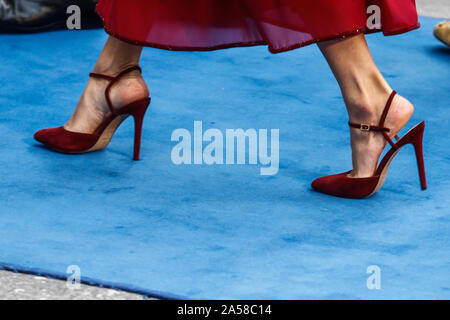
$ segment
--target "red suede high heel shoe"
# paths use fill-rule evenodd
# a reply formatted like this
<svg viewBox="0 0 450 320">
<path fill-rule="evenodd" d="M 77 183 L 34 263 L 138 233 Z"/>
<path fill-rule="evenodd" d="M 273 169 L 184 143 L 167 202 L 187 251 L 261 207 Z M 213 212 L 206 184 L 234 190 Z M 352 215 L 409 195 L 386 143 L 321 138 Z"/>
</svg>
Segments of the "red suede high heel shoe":
<svg viewBox="0 0 450 320">
<path fill-rule="evenodd" d="M 142 72 L 140 66 L 133 66 L 123 71 L 114 77 L 95 73 L 90 73 L 90 77 L 107 80 L 109 83 L 105 91 L 105 97 L 111 113 L 96 130 L 92 134 L 73 132 L 69 131 L 62 127 L 41 130 L 35 133 L 34 138 L 48 147 L 58 152 L 76 154 L 86 153 L 100 150 L 106 148 L 115 132 L 122 122 L 131 115 L 134 119 L 135 125 L 134 150 L 133 160 L 139 160 L 143 120 L 146 111 L 151 101 L 150 97 L 144 98 L 133 102 L 117 110 L 113 106 L 110 96 L 110 90 L 123 76 L 133 71 L 137 71 Z"/>
<path fill-rule="evenodd" d="M 362 124 L 348 123 L 351 127 L 359 129 L 366 132 L 371 131 L 380 132 L 392 147 L 386 154 L 381 161 L 378 166 L 375 173 L 372 177 L 358 178 L 349 177 L 350 171 L 344 173 L 322 177 L 317 179 L 312 182 L 312 188 L 320 192 L 338 197 L 349 198 L 365 198 L 370 196 L 377 192 L 384 183 L 389 166 L 396 155 L 404 145 L 413 144 L 415 151 L 422 191 L 426 189 L 427 185 L 424 165 L 423 152 L 423 135 L 426 124 L 422 121 L 413 128 L 400 139 L 396 136 L 397 143 L 393 142 L 389 136 L 390 129 L 383 126 L 396 93 L 394 90 L 390 96 L 382 115 L 378 126 L 374 126 L 367 124 Z"/>
</svg>

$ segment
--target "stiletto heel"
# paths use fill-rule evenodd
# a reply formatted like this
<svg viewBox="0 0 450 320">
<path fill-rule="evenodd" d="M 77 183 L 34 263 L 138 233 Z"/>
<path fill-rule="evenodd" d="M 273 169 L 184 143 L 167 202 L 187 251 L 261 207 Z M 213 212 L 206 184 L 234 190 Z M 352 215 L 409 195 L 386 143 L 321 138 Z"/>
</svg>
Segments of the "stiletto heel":
<svg viewBox="0 0 450 320">
<path fill-rule="evenodd" d="M 413 141 L 413 145 L 414 147 L 416 156 L 419 175 L 421 187 L 422 191 L 427 189 L 427 184 L 425 170 L 423 151 L 423 139 L 424 127 L 417 136 L 415 140 Z"/>
<path fill-rule="evenodd" d="M 143 120 L 147 109 L 149 104 L 149 101 L 143 101 L 139 104 L 141 105 L 136 105 L 135 109 L 131 112 L 132 117 L 133 115 L 135 127 L 134 146 L 133 160 L 139 160 L 140 156 L 141 138 L 142 134 Z"/>
<path fill-rule="evenodd" d="M 346 198 L 363 198 L 371 196 L 379 190 L 384 183 L 390 164 L 402 147 L 409 144 L 414 146 L 418 167 L 421 186 L 422 190 L 425 190 L 427 186 L 423 154 L 423 137 L 425 126 L 425 122 L 421 122 L 413 128 L 400 139 L 395 143 L 391 139 L 388 134 L 391 130 L 383 126 L 396 93 L 394 90 L 389 98 L 378 126 L 366 124 L 361 124 L 349 123 L 350 127 L 358 129 L 367 132 L 372 131 L 382 133 L 384 137 L 392 147 L 386 154 L 381 161 L 378 166 L 375 173 L 372 177 L 360 178 L 353 178 L 349 176 L 351 171 L 339 174 L 322 177 L 317 179 L 312 182 L 312 188 L 320 192 L 335 196 Z"/>
<path fill-rule="evenodd" d="M 91 152 L 103 149 L 108 145 L 111 140 L 113 135 L 122 122 L 129 116 L 133 116 L 135 123 L 135 129 L 134 150 L 133 159 L 138 161 L 140 154 L 140 150 L 143 122 L 146 111 L 151 101 L 150 97 L 144 98 L 129 104 L 118 110 L 115 109 L 111 101 L 110 92 L 113 86 L 125 75 L 133 71 L 137 71 L 142 72 L 140 66 L 133 66 L 123 71 L 114 77 L 95 73 L 91 73 L 90 77 L 101 79 L 110 81 L 105 91 L 105 97 L 111 113 L 103 122 L 92 134 L 67 131 L 64 126 L 56 128 L 41 130 L 35 133 L 34 138 L 48 147 L 58 152 L 65 153 L 78 154 Z"/>
</svg>

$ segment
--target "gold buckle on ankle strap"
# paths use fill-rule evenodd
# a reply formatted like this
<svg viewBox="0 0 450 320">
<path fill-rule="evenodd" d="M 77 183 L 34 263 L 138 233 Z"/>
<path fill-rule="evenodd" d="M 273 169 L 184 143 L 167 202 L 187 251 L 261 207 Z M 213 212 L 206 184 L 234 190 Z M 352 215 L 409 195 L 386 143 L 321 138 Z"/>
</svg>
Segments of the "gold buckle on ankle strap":
<svg viewBox="0 0 450 320">
<path fill-rule="evenodd" d="M 370 131 L 371 127 L 370 125 L 366 124 L 361 124 L 360 126 L 360 130 L 363 131 Z"/>
</svg>

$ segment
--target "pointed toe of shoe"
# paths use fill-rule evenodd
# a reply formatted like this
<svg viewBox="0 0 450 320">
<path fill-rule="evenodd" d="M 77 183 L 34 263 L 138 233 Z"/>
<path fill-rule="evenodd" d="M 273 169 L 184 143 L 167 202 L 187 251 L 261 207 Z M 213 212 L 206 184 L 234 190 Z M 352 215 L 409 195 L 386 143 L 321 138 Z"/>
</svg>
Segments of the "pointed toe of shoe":
<svg viewBox="0 0 450 320">
<path fill-rule="evenodd" d="M 94 146 L 99 139 L 99 135 L 93 134 L 80 133 L 68 131 L 62 127 L 57 127 L 59 128 L 44 129 L 37 131 L 34 135 L 35 140 L 56 151 L 64 153 L 78 153 L 83 152 Z"/>
<path fill-rule="evenodd" d="M 50 129 L 44 129 L 37 131 L 33 136 L 35 140 L 41 143 L 46 144 L 48 143 L 50 134 L 49 130 L 52 130 Z"/>
<path fill-rule="evenodd" d="M 35 132 L 33 136 L 33 137 L 37 142 L 41 142 L 42 144 L 43 137 L 42 130 L 38 130 L 40 131 Z"/>
<path fill-rule="evenodd" d="M 442 22 L 437 25 L 436 26 L 434 30 L 434 34 L 436 38 L 445 44 L 450 47 L 450 21 L 444 21 L 446 22 Z"/>
<path fill-rule="evenodd" d="M 313 181 L 312 180 L 311 187 L 311 188 L 317 191 L 321 191 L 322 189 L 322 185 L 323 179 L 322 179 L 323 177 L 319 178 L 318 178 Z"/>
<path fill-rule="evenodd" d="M 361 199 L 370 196 L 375 191 L 378 181 L 378 177 L 356 178 L 352 178 L 347 175 L 351 172 L 346 172 L 344 173 L 321 177 L 313 181 L 311 187 L 315 190 L 322 193 L 338 197 L 344 198 Z"/>
<path fill-rule="evenodd" d="M 311 183 L 311 187 L 315 190 L 322 193 L 332 195 L 337 195 L 335 194 L 339 192 L 338 191 L 340 183 L 336 183 L 336 181 L 339 175 L 332 175 L 328 176 L 324 176 L 316 179 Z"/>
</svg>

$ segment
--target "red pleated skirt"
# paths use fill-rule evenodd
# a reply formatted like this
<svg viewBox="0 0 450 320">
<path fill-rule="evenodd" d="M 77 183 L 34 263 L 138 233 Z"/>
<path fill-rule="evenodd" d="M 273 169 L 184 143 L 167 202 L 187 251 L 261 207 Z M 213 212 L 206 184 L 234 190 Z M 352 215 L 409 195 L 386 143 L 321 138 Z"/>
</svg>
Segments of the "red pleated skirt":
<svg viewBox="0 0 450 320">
<path fill-rule="evenodd" d="M 105 30 L 111 35 L 130 43 L 171 50 L 196 51 L 214 50 L 232 47 L 260 45 L 268 45 L 271 52 L 276 53 L 297 48 L 320 41 L 344 37 L 360 33 L 369 33 L 381 31 L 386 35 L 400 34 L 420 27 L 414 0 L 99 0 L 97 10 L 104 22 Z"/>
</svg>

